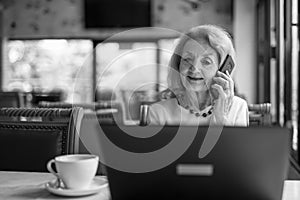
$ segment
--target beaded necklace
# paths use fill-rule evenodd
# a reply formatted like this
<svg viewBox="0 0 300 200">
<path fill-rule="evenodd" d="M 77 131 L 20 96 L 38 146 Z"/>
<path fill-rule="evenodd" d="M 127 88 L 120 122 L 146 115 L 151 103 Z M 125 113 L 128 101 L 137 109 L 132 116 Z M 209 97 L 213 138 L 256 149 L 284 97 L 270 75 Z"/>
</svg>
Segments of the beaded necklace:
<svg viewBox="0 0 300 200">
<path fill-rule="evenodd" d="M 187 105 L 188 106 L 184 107 L 185 109 L 189 110 L 190 113 L 195 115 L 197 117 L 201 117 L 199 116 L 206 117 L 212 114 L 213 108 L 212 106 L 207 112 L 199 112 L 194 110 Z"/>
<path fill-rule="evenodd" d="M 179 94 L 176 95 L 176 97 L 178 105 L 179 105 L 184 108 L 184 109 L 189 110 L 190 113 L 195 115 L 197 117 L 201 117 L 199 116 L 206 117 L 212 114 L 213 110 L 214 102 L 212 105 L 210 109 L 206 112 L 201 112 L 197 111 L 190 106 L 188 104 L 184 99 L 185 97 L 185 95 L 179 93 Z"/>
<path fill-rule="evenodd" d="M 187 110 L 189 110 L 190 113 L 195 115 L 197 117 L 201 117 L 199 116 L 206 117 L 212 114 L 213 108 L 213 106 L 211 106 L 211 108 L 206 112 L 200 112 L 196 111 L 193 109 L 188 105 L 185 106 L 180 103 L 180 102 L 177 98 L 177 101 L 178 105 L 179 105 Z"/>
</svg>

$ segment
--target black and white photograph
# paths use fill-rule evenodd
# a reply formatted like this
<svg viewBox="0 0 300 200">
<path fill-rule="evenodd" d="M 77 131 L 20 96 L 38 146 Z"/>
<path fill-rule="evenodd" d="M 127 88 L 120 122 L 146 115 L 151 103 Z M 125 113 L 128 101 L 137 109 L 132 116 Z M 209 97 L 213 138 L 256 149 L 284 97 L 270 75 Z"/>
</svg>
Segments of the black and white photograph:
<svg viewBox="0 0 300 200">
<path fill-rule="evenodd" d="M 300 94 L 299 82 L 300 72 L 300 32 L 299 21 L 300 6 L 298 0 L 0 0 L 0 200 L 227 200 L 300 200 L 300 121 L 299 116 Z"/>
</svg>

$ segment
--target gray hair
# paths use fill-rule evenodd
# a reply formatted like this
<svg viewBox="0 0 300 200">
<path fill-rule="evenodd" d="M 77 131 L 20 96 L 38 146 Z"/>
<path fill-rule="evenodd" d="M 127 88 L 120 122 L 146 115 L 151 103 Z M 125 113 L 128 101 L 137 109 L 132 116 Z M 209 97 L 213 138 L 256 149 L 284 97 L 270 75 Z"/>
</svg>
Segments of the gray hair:
<svg viewBox="0 0 300 200">
<path fill-rule="evenodd" d="M 188 40 L 193 40 L 197 42 L 201 40 L 205 40 L 217 53 L 219 62 L 219 67 L 220 67 L 228 53 L 233 59 L 235 64 L 235 58 L 236 56 L 231 37 L 227 31 L 220 27 L 215 25 L 201 25 L 191 29 L 186 33 L 180 37 L 179 41 L 174 51 L 169 63 L 168 86 L 174 93 L 179 90 L 183 90 L 183 85 L 182 85 L 179 73 L 179 67 L 181 60 L 182 51 L 185 44 Z"/>
</svg>

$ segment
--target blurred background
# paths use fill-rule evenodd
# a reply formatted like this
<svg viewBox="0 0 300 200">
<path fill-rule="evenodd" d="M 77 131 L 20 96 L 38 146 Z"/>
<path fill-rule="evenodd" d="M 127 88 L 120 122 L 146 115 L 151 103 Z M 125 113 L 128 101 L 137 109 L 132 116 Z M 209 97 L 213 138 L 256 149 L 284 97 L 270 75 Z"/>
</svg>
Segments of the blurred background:
<svg viewBox="0 0 300 200">
<path fill-rule="evenodd" d="M 1 38 L 0 59 L 0 87 L 3 92 L 18 91 L 24 94 L 24 106 L 35 106 L 41 101 L 53 101 L 73 103 L 88 103 L 100 101 L 112 100 L 127 104 L 124 108 L 124 115 L 126 120 L 139 120 L 139 106 L 146 102 L 152 102 L 156 100 L 156 94 L 166 88 L 167 65 L 178 36 L 192 27 L 203 24 L 215 24 L 221 26 L 231 34 L 237 53 L 237 65 L 233 75 L 237 95 L 245 99 L 249 104 L 266 103 L 271 103 L 271 119 L 273 124 L 292 127 L 293 133 L 293 148 L 297 149 L 298 132 L 299 76 L 299 61 L 298 0 L 137 0 L 0 0 L 0 34 Z"/>
</svg>

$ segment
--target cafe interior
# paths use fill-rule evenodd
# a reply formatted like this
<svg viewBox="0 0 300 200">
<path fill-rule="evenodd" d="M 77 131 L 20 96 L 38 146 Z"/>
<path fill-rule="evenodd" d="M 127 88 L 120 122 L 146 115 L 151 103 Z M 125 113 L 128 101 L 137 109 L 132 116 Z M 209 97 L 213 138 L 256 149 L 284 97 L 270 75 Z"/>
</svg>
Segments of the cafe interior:
<svg viewBox="0 0 300 200">
<path fill-rule="evenodd" d="M 69 196 L 80 196 L 79 199 L 135 199 L 138 194 L 142 199 L 147 197 L 151 183 L 144 185 L 146 194 L 132 188 L 132 192 L 135 196 L 119 192 L 116 183 L 117 175 L 110 177 L 105 161 L 101 159 L 102 151 L 98 135 L 101 130 L 111 130 L 111 137 L 121 141 L 122 137 L 115 127 L 120 126 L 131 127 L 131 131 L 142 132 L 148 127 L 147 120 L 148 109 L 152 104 L 169 99 L 167 78 L 170 59 L 180 36 L 193 27 L 206 24 L 213 24 L 224 28 L 230 35 L 236 51 L 235 69 L 231 75 L 234 82 L 234 94 L 247 102 L 249 113 L 249 126 L 243 129 L 251 130 L 257 143 L 267 143 L 274 152 L 267 157 L 259 157 L 267 162 L 266 169 L 272 171 L 272 177 L 260 177 L 267 187 L 260 191 L 261 197 L 255 196 L 251 199 L 283 199 L 287 200 L 300 199 L 299 108 L 299 9 L 298 0 L 0 0 L 0 182 L 0 199 L 64 199 Z M 85 190 L 57 189 L 43 184 L 61 175 L 49 173 L 48 161 L 57 157 L 71 154 L 98 155 L 100 159 L 96 173 L 96 177 L 108 177 L 110 189 Z M 129 179 L 140 181 L 140 185 L 153 179 L 138 177 L 125 170 Z M 267 147 L 260 152 L 253 146 L 244 154 L 256 156 L 270 150 Z M 284 141 L 278 143 L 278 134 L 288 133 L 288 141 L 283 149 Z M 223 192 L 216 178 L 212 183 L 214 191 Z M 251 143 L 251 136 L 233 142 Z M 249 166 L 250 158 L 248 164 L 240 165 L 246 170 L 260 171 Z M 230 191 L 235 189 L 227 187 L 228 197 L 245 197 L 232 195 Z M 205 187 L 205 179 L 199 179 L 201 187 Z M 205 193 L 207 199 L 217 199 Z M 171 175 L 167 172 L 160 177 L 168 177 Z M 252 182 L 249 187 L 255 187 L 254 177 Z M 277 169 L 284 177 L 274 173 Z M 170 192 L 171 186 L 164 186 Z M 123 163 L 131 162 L 122 158 Z M 275 185 L 279 187 L 276 194 Z M 168 199 L 174 196 L 163 196 Z M 256 136 L 259 132 L 264 136 Z M 56 162 L 56 170 L 60 171 Z M 196 185 L 194 178 L 191 182 Z M 236 174 L 242 178 L 243 174 Z"/>
</svg>

